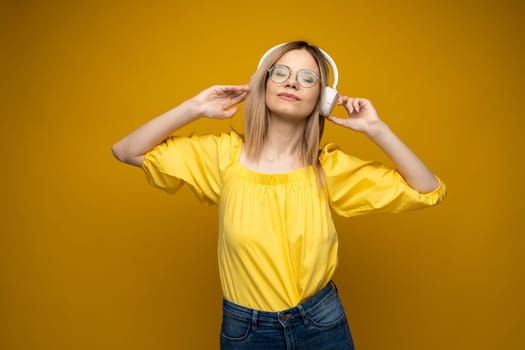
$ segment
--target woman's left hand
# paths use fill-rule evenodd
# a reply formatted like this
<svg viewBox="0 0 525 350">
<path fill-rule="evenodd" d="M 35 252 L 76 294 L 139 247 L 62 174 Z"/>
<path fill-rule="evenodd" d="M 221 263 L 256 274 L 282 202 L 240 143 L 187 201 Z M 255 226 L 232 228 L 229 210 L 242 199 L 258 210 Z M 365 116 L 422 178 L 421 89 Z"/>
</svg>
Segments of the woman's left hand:
<svg viewBox="0 0 525 350">
<path fill-rule="evenodd" d="M 380 125 L 382 122 L 372 104 L 369 100 L 362 98 L 353 98 L 345 96 L 340 96 L 336 104 L 344 106 L 348 114 L 348 118 L 340 118 L 332 116 L 326 117 L 328 119 L 336 124 L 343 126 L 350 129 L 368 134 L 373 130 L 375 126 Z"/>
</svg>

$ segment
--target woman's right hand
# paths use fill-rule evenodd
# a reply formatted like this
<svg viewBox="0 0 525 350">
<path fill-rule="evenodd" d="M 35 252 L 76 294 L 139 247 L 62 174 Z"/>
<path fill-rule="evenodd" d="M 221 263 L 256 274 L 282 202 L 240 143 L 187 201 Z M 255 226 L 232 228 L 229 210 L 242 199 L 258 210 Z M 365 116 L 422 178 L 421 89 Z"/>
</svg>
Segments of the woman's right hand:
<svg viewBox="0 0 525 350">
<path fill-rule="evenodd" d="M 203 91 L 194 97 L 192 99 L 199 111 L 200 115 L 210 118 L 215 118 L 220 119 L 231 118 L 238 111 L 238 107 L 233 107 L 244 100 L 249 91 L 249 85 L 215 85 Z"/>
<path fill-rule="evenodd" d="M 116 158 L 126 163 L 137 166 L 141 166 L 144 160 L 146 153 L 164 140 L 175 131 L 197 119 L 202 116 L 221 119 L 230 118 L 238 111 L 238 107 L 233 107 L 244 100 L 249 91 L 248 85 L 240 86 L 213 86 L 203 91 L 196 96 L 175 107 L 159 116 L 151 120 L 117 142 L 113 145 L 112 150 Z"/>
</svg>

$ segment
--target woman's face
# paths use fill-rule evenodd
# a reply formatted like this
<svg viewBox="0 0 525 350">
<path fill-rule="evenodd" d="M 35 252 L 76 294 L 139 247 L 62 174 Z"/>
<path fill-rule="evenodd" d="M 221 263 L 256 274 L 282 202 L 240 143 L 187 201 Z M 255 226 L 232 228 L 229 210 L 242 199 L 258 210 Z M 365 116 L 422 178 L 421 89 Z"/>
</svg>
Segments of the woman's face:
<svg viewBox="0 0 525 350">
<path fill-rule="evenodd" d="M 310 116 L 317 102 L 321 90 L 321 82 L 319 79 L 310 87 L 304 87 L 298 81 L 297 73 L 301 70 L 307 70 L 315 72 L 319 78 L 320 73 L 316 62 L 309 52 L 303 49 L 290 51 L 283 55 L 273 66 L 281 65 L 288 67 L 290 72 L 289 77 L 282 82 L 277 83 L 268 77 L 266 87 L 266 104 L 272 115 L 277 115 L 290 118 L 299 119 L 303 119 Z"/>
</svg>

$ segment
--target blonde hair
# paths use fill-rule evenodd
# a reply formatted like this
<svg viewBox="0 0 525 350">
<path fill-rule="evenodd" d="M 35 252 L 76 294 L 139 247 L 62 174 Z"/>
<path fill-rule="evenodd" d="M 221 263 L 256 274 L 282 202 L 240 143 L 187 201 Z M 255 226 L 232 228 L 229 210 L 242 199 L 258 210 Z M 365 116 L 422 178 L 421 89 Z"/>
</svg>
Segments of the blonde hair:
<svg viewBox="0 0 525 350">
<path fill-rule="evenodd" d="M 250 84 L 250 93 L 245 100 L 244 115 L 244 137 L 246 154 L 249 159 L 257 160 L 263 147 L 269 125 L 269 118 L 270 114 L 265 102 L 266 92 L 266 84 L 268 77 L 268 71 L 275 63 L 278 59 L 288 52 L 294 50 L 306 50 L 314 59 L 319 68 L 321 87 L 319 97 L 311 115 L 308 116 L 301 145 L 301 157 L 304 164 L 313 166 L 319 188 L 323 186 L 325 181 L 325 176 L 318 158 L 319 154 L 320 142 L 324 129 L 325 120 L 319 113 L 319 109 L 322 91 L 328 82 L 328 68 L 324 56 L 319 48 L 304 41 L 293 41 L 285 44 L 277 48 L 265 59 L 252 77 Z"/>
</svg>

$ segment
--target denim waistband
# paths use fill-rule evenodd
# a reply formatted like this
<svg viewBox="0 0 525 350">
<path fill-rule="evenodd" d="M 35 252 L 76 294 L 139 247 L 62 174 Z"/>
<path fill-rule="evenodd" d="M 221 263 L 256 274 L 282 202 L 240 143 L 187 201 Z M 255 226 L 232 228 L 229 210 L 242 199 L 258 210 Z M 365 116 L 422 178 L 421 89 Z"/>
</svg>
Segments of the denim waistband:
<svg viewBox="0 0 525 350">
<path fill-rule="evenodd" d="M 315 311 L 318 307 L 322 307 L 324 303 L 333 298 L 338 298 L 337 289 L 334 283 L 331 281 L 316 294 L 302 303 L 294 307 L 280 311 L 274 312 L 266 311 L 262 311 L 245 307 L 234 303 L 223 298 L 223 312 L 228 314 L 236 318 L 254 322 L 257 323 L 278 324 L 290 319 L 290 320 L 300 318 L 305 319 L 308 312 Z"/>
</svg>

